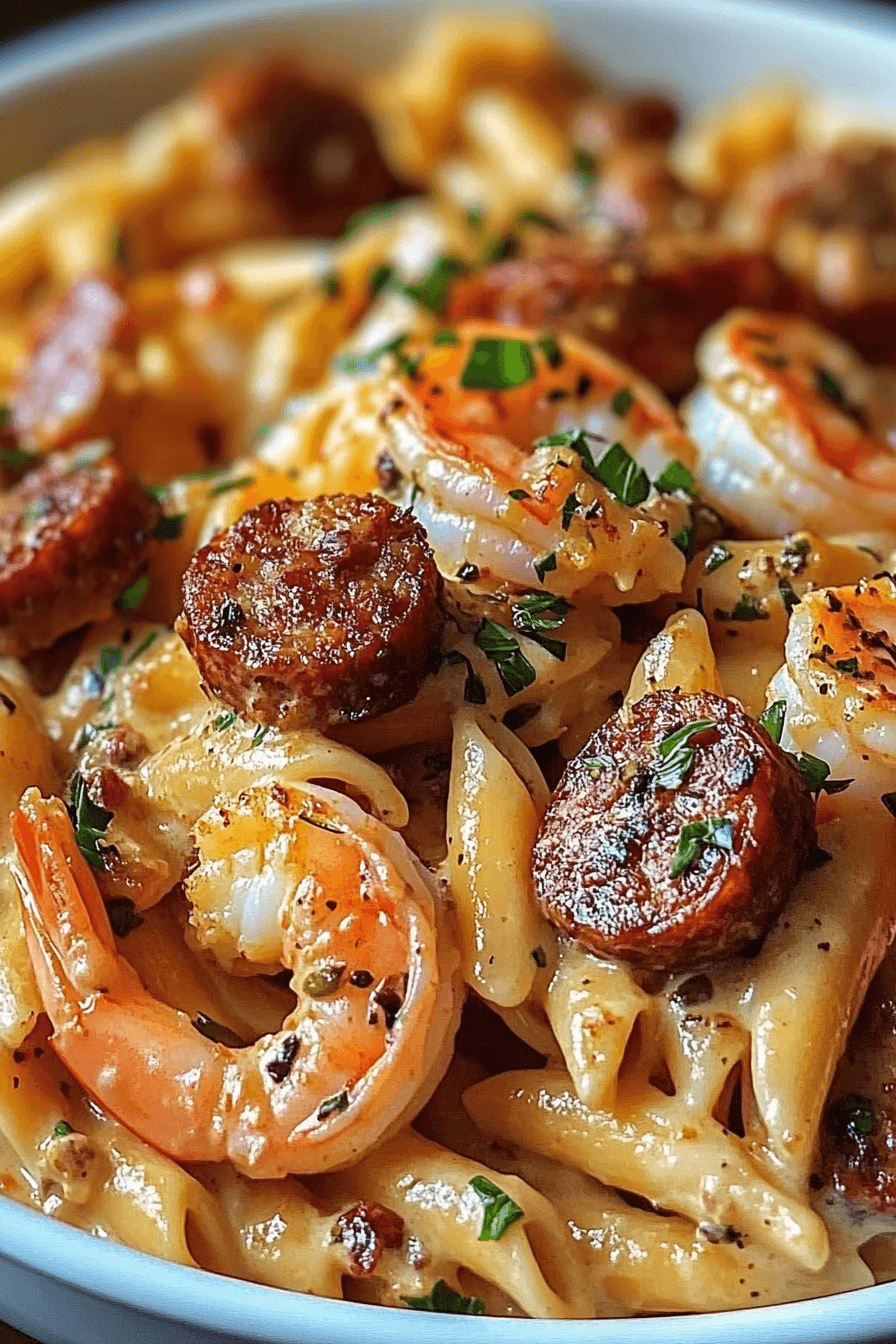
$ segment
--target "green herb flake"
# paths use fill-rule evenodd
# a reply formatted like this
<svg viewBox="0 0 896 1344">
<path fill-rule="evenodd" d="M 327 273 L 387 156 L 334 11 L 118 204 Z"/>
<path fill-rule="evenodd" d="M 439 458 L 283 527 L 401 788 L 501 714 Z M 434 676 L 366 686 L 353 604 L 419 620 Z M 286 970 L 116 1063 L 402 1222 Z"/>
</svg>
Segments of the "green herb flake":
<svg viewBox="0 0 896 1344">
<path fill-rule="evenodd" d="M 800 598 L 795 592 L 789 580 L 783 578 L 778 581 L 778 588 L 786 611 L 789 617 L 800 602 Z"/>
<path fill-rule="evenodd" d="M 325 274 L 321 280 L 321 288 L 326 298 L 333 299 L 339 297 L 342 291 L 342 284 L 339 275 L 332 271 Z"/>
<path fill-rule="evenodd" d="M 480 1298 L 463 1296 L 450 1287 L 444 1280 L 440 1279 L 435 1284 L 430 1294 L 421 1297 L 409 1296 L 401 1296 L 401 1300 L 409 1309 L 450 1314 L 485 1315 L 485 1305 Z"/>
<path fill-rule="evenodd" d="M 117 225 L 113 230 L 110 241 L 110 257 L 113 263 L 124 268 L 129 265 L 130 257 L 130 249 L 126 238 L 121 226 Z"/>
<path fill-rule="evenodd" d="M 56 1123 L 51 1132 L 51 1138 L 63 1138 L 71 1135 L 74 1131 L 72 1126 L 66 1120 L 61 1120 Z"/>
<path fill-rule="evenodd" d="M 114 672 L 118 670 L 122 663 L 123 651 L 120 646 L 106 646 L 100 649 L 98 667 L 100 676 L 104 679 Z"/>
<path fill-rule="evenodd" d="M 573 151 L 572 160 L 572 167 L 574 172 L 582 181 L 583 185 L 590 185 L 595 178 L 597 165 L 595 155 L 577 146 Z"/>
<path fill-rule="evenodd" d="M 717 542 L 712 545 L 705 558 L 703 567 L 705 573 L 712 573 L 733 558 L 733 553 L 726 547 L 722 544 Z"/>
<path fill-rule="evenodd" d="M 839 382 L 828 370 L 821 366 L 817 366 L 814 371 L 816 390 L 832 404 L 841 409 L 846 406 L 846 397 L 843 387 Z"/>
<path fill-rule="evenodd" d="M 650 493 L 650 482 L 646 472 L 634 460 L 621 443 L 616 442 L 610 446 L 597 463 L 597 479 L 601 481 L 620 502 L 628 507 L 634 507 L 644 502 Z"/>
<path fill-rule="evenodd" d="M 218 731 L 223 731 L 230 727 L 236 722 L 237 716 L 233 711 L 227 711 L 220 714 L 214 719 L 213 726 Z"/>
<path fill-rule="evenodd" d="M 555 369 L 561 366 L 563 362 L 563 356 L 562 351 L 556 339 L 552 334 L 548 333 L 538 338 L 535 343 L 537 348 L 541 351 L 549 367 Z"/>
<path fill-rule="evenodd" d="M 590 770 L 594 772 L 599 772 L 605 769 L 613 768 L 615 764 L 613 757 L 607 754 L 602 753 L 583 758 L 582 763 Z"/>
<path fill-rule="evenodd" d="M 470 1181 L 471 1187 L 479 1196 L 483 1203 L 483 1219 L 479 1237 L 479 1241 L 498 1241 L 513 1223 L 523 1217 L 524 1211 L 505 1192 L 485 1177 L 477 1176 Z"/>
<path fill-rule="evenodd" d="M 557 220 L 535 209 L 522 209 L 512 220 L 513 227 L 534 226 L 549 231 L 557 232 L 561 231 L 561 227 Z"/>
<path fill-rule="evenodd" d="M 513 607 L 512 618 L 515 628 L 538 644 L 560 661 L 565 661 L 566 643 L 549 637 L 546 632 L 558 629 L 572 608 L 566 600 L 549 593 L 533 593 L 521 597 Z"/>
<path fill-rule="evenodd" d="M 466 703 L 482 705 L 486 704 L 486 692 L 483 682 L 475 672 L 469 659 L 456 650 L 449 650 L 444 656 L 444 662 L 450 666 L 465 665 L 467 674 L 464 689 L 464 698 Z"/>
<path fill-rule="evenodd" d="M 654 483 L 657 490 L 662 493 L 671 493 L 680 490 L 692 496 L 697 493 L 695 480 L 691 472 L 683 463 L 676 459 L 668 464 L 656 479 Z"/>
<path fill-rule="evenodd" d="M 444 311 L 452 284 L 469 269 L 458 256 L 447 254 L 436 258 L 425 276 L 417 282 L 406 283 L 401 286 L 402 292 L 413 301 L 436 316 L 440 316 Z"/>
<path fill-rule="evenodd" d="M 488 265 L 499 263 L 507 259 L 515 253 L 517 246 L 517 239 L 510 233 L 497 236 L 486 246 L 483 259 L 483 264 Z"/>
<path fill-rule="evenodd" d="M 657 783 L 663 788 L 676 789 L 681 785 L 693 766 L 695 758 L 695 750 L 691 743 L 693 738 L 718 726 L 717 722 L 712 720 L 699 720 L 686 725 L 669 735 L 658 744 L 657 753 L 660 763 L 653 772 Z"/>
<path fill-rule="evenodd" d="M 182 536 L 187 516 L 186 512 L 172 515 L 162 515 L 159 519 L 155 529 L 155 537 L 160 540 L 173 540 L 178 539 Z"/>
<path fill-rule="evenodd" d="M 785 699 L 779 699 L 767 707 L 759 716 L 758 721 L 776 744 L 780 744 L 782 736 L 786 713 L 786 703 Z"/>
<path fill-rule="evenodd" d="M 490 337 L 480 337 L 475 340 L 466 365 L 460 377 L 460 386 L 467 389 L 497 391 L 513 389 L 524 384 L 534 377 L 536 370 L 531 346 L 523 341 Z"/>
<path fill-rule="evenodd" d="M 807 753 L 799 753 L 795 759 L 805 786 L 808 791 L 817 794 L 823 792 L 827 794 L 836 794 L 844 791 L 855 781 L 851 779 L 830 779 L 830 768 L 826 762 Z"/>
<path fill-rule="evenodd" d="M 856 675 L 858 671 L 858 661 L 857 657 L 852 657 L 851 659 L 839 660 L 835 662 L 834 666 L 836 671 L 849 675 Z"/>
<path fill-rule="evenodd" d="M 131 612 L 138 610 L 147 596 L 150 584 L 149 576 L 145 574 L 139 577 L 116 598 L 116 605 L 120 611 Z"/>
<path fill-rule="evenodd" d="M 518 502 L 527 499 L 531 497 L 528 491 L 520 488 L 509 491 L 509 498 Z"/>
<path fill-rule="evenodd" d="M 76 773 L 72 779 L 70 801 L 67 808 L 72 824 L 77 845 L 81 853 L 90 866 L 99 870 L 105 869 L 105 859 L 99 845 L 99 841 L 112 819 L 114 814 L 93 802 L 88 793 L 84 779 L 80 773 Z"/>
<path fill-rule="evenodd" d="M 692 524 L 683 528 L 673 535 L 671 539 L 676 548 L 680 550 L 687 562 L 690 562 L 693 557 L 694 551 L 694 536 L 695 530 Z"/>
<path fill-rule="evenodd" d="M 208 497 L 210 499 L 226 494 L 235 490 L 250 486 L 254 483 L 255 478 L 252 476 L 243 476 L 218 483 L 209 490 Z"/>
<path fill-rule="evenodd" d="M 102 732 L 110 730 L 116 726 L 112 723 L 108 723 L 94 724 L 88 723 L 83 725 L 73 748 L 77 751 L 83 750 L 92 740 Z"/>
<path fill-rule="evenodd" d="M 869 1099 L 855 1094 L 850 1094 L 838 1100 L 831 1109 L 830 1117 L 836 1136 L 842 1141 L 847 1141 L 858 1144 L 873 1132 L 875 1125 L 875 1116 L 873 1107 Z"/>
<path fill-rule="evenodd" d="M 494 664 L 506 693 L 512 697 L 533 684 L 536 679 L 535 669 L 521 651 L 517 640 L 505 629 L 493 621 L 484 618 L 474 637 L 474 642 Z"/>
<path fill-rule="evenodd" d="M 683 825 L 680 832 L 678 848 L 670 867 L 670 876 L 677 879 L 695 864 L 704 848 L 711 847 L 730 852 L 733 848 L 733 821 L 728 818 L 710 818 L 703 821 L 697 821 Z"/>
<path fill-rule="evenodd" d="M 550 552 L 539 560 L 534 562 L 533 566 L 540 582 L 544 583 L 545 574 L 549 572 L 554 572 L 557 568 L 556 552 Z"/>
<path fill-rule="evenodd" d="M 539 946 L 531 951 L 532 958 L 538 968 L 543 970 L 547 965 L 547 958 L 543 946 Z"/>
<path fill-rule="evenodd" d="M 229 468 L 225 466 L 215 466 L 183 474 L 179 479 L 184 482 L 188 482 L 212 480 L 223 475 Z M 164 489 L 168 489 L 167 485 Z"/>
<path fill-rule="evenodd" d="M 634 402 L 634 395 L 629 387 L 625 387 L 618 390 L 613 396 L 611 402 L 611 409 L 613 413 L 620 417 L 626 416 Z"/>
<path fill-rule="evenodd" d="M 258 746 L 263 742 L 269 731 L 269 726 L 262 724 L 256 726 L 249 746 L 253 748 Z"/>
<path fill-rule="evenodd" d="M 440 328 L 433 333 L 431 337 L 431 344 L 438 346 L 455 346 L 460 344 L 460 339 L 456 331 L 450 328 Z"/>
<path fill-rule="evenodd" d="M 406 368 L 413 365 L 413 372 L 416 373 L 416 363 L 408 358 L 401 349 L 408 339 L 407 333 L 402 333 L 391 340 L 371 350 L 348 354 L 338 357 L 334 362 L 334 368 L 339 371 L 351 374 L 373 372 L 381 359 L 387 355 L 391 355 L 399 361 L 399 365 Z"/>
<path fill-rule="evenodd" d="M 564 531 L 568 531 L 573 517 L 578 509 L 579 503 L 575 493 L 571 493 L 566 499 L 562 507 L 561 520 L 561 526 Z"/>
<path fill-rule="evenodd" d="M 342 1091 L 323 1100 L 320 1104 L 317 1111 L 317 1120 L 324 1120 L 330 1116 L 344 1112 L 349 1107 L 349 1099 L 347 1090 Z"/>
<path fill-rule="evenodd" d="M 751 622 L 769 619 L 769 613 L 765 610 L 761 599 L 749 594 L 742 594 L 732 611 L 727 612 L 717 607 L 714 612 L 714 617 L 720 621 L 743 622 Z"/>
<path fill-rule="evenodd" d="M 40 459 L 37 455 L 17 447 L 0 447 L 0 465 L 14 472 L 23 472 L 38 464 Z"/>
<path fill-rule="evenodd" d="M 866 553 L 874 559 L 876 563 L 881 564 L 883 558 L 881 555 L 871 548 L 863 545 L 860 545 L 856 548 Z"/>
<path fill-rule="evenodd" d="M 469 228 L 477 230 L 482 227 L 484 220 L 484 212 L 482 207 L 477 205 L 469 208 L 466 213 L 465 218 L 466 223 Z"/>
<path fill-rule="evenodd" d="M 151 647 L 158 637 L 158 631 L 150 631 L 144 638 L 134 651 L 130 654 L 127 660 L 127 665 L 131 665 L 136 662 L 139 657 Z"/>
</svg>

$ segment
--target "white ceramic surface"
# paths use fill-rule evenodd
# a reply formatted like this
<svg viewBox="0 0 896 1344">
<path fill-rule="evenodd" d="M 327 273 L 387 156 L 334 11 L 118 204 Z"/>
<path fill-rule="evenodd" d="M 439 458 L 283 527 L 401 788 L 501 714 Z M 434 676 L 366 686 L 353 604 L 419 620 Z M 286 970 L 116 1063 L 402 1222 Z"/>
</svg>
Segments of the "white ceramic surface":
<svg viewBox="0 0 896 1344">
<path fill-rule="evenodd" d="M 896 1339 L 896 1283 L 823 1300 L 721 1315 L 624 1321 L 546 1322 L 413 1314 L 294 1295 L 171 1265 L 87 1236 L 0 1197 L 0 1317 L 48 1344 L 230 1344 L 245 1340 L 272 1344 L 419 1344 L 460 1344 L 724 1344 L 859 1344 Z M 113 9 L 0 49 L 0 181 L 41 164 L 50 153 L 87 134 L 115 129 L 184 84 L 218 54 L 238 46 L 241 53 L 291 42 L 330 57 L 354 51 L 377 63 L 399 47 L 421 6 L 377 0 L 363 6 L 338 0 L 312 5 L 303 0 L 223 0 L 217 3 L 184 3 Z M 740 0 L 557 0 L 545 6 L 570 50 L 628 82 L 666 85 L 695 107 L 763 74 L 788 73 L 840 98 L 896 103 L 896 13 L 863 6 Z"/>
</svg>

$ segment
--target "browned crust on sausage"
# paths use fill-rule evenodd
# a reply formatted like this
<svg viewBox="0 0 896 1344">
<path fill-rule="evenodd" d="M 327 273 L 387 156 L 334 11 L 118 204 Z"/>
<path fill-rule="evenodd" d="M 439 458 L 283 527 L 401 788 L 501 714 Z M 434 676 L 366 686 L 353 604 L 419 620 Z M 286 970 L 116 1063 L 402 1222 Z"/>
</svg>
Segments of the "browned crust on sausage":
<svg viewBox="0 0 896 1344">
<path fill-rule="evenodd" d="M 219 72 L 206 86 L 205 94 L 219 117 L 224 137 L 217 164 L 220 180 L 240 194 L 266 196 L 289 229 L 303 233 L 330 235 L 341 231 L 351 214 L 364 206 L 394 199 L 406 190 L 385 164 L 368 117 L 347 90 L 322 82 L 290 58 L 278 58 L 258 66 L 232 66 Z"/>
<path fill-rule="evenodd" d="M 60 637 L 86 623 L 110 616 L 116 598 L 139 574 L 145 563 L 159 512 L 158 504 L 110 457 L 79 468 L 71 457 L 54 457 L 31 473 L 0 502 L 0 652 L 21 656 L 33 650 L 47 648 Z"/>
<path fill-rule="evenodd" d="M 525 258 L 507 261 L 457 281 L 449 297 L 447 319 L 482 317 L 518 325 L 558 327 L 579 334 L 634 366 L 669 396 L 677 397 L 693 385 L 697 377 L 693 350 L 702 332 L 732 307 L 752 303 L 779 311 L 804 310 L 808 304 L 805 295 L 767 256 L 737 248 L 714 234 L 667 234 L 603 244 L 584 243 L 575 239 L 557 239 Z"/>
<path fill-rule="evenodd" d="M 641 967 L 678 972 L 731 957 L 765 934 L 790 893 L 815 839 L 814 805 L 792 763 L 736 702 L 708 693 L 685 695 L 661 690 L 608 720 L 567 768 L 541 826 L 534 851 L 534 879 L 539 900 L 549 920 L 598 956 L 623 959 Z M 656 780 L 659 743 L 685 725 L 707 719 L 717 725 L 693 740 L 694 762 L 677 788 L 662 787 Z M 732 850 L 704 845 L 692 865 L 677 878 L 670 875 L 684 825 L 712 818 L 731 819 Z"/>
<path fill-rule="evenodd" d="M 374 1274 L 385 1249 L 400 1249 L 404 1239 L 404 1222 L 401 1216 L 387 1207 L 375 1202 L 362 1201 L 339 1215 L 332 1233 L 334 1241 L 342 1243 L 347 1253 L 349 1274 L 356 1277 L 365 1277 Z"/>
<path fill-rule="evenodd" d="M 334 724 L 368 718 L 395 708 L 414 697 L 437 649 L 442 631 L 441 581 L 424 532 L 412 516 L 378 497 L 338 495 L 303 502 L 287 499 L 259 504 L 195 554 L 184 577 L 184 609 L 177 626 L 210 691 L 243 717 L 287 728 Z"/>
<path fill-rule="evenodd" d="M 23 444 L 44 451 L 65 447 L 86 438 L 114 433 L 123 405 L 136 388 L 132 357 L 137 338 L 136 324 L 121 291 L 106 278 L 89 276 L 76 282 L 42 322 L 30 355 L 11 397 L 12 427 Z"/>
</svg>

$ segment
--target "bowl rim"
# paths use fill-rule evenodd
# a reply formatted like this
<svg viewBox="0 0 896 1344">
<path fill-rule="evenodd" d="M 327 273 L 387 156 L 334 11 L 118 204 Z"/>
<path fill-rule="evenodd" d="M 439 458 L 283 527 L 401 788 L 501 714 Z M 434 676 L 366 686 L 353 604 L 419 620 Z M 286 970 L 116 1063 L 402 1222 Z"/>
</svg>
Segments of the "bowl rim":
<svg viewBox="0 0 896 1344">
<path fill-rule="evenodd" d="M 390 1308 L 302 1294 L 175 1263 L 90 1234 L 0 1194 L 0 1223 L 5 1233 L 0 1257 L 96 1298 L 167 1321 L 222 1332 L 225 1338 L 287 1344 L 298 1327 L 302 1338 L 359 1338 L 370 1344 L 393 1344 L 397 1333 L 413 1328 L 408 1318 Z M 395 0 L 214 0 L 179 0 L 176 6 L 161 0 L 122 1 L 104 9 L 55 23 L 0 46 L 0 116 L 5 102 L 60 77 L 82 75 L 137 51 L 145 53 L 198 36 L 224 34 L 244 23 L 348 9 L 396 8 Z M 584 1336 L 595 1344 L 654 1344 L 657 1329 L 685 1328 L 689 1344 L 754 1344 L 760 1334 L 781 1344 L 805 1344 L 807 1324 L 822 1330 L 825 1338 L 851 1344 L 858 1328 L 866 1341 L 890 1336 L 896 1309 L 896 1282 L 801 1301 L 721 1312 L 625 1318 L 542 1319 L 432 1315 L 427 1328 L 433 1340 L 451 1344 L 496 1332 L 512 1344 L 551 1344 Z M 846 31 L 889 46 L 896 61 L 896 11 L 868 0 L 700 0 L 675 0 L 674 16 L 692 20 L 723 12 L 727 22 L 752 24 L 761 10 L 763 25 L 821 30 L 832 39 Z M 669 15 L 670 0 L 550 0 L 554 9 L 590 8 Z M 513 0 L 490 0 L 491 7 L 513 7 Z"/>
</svg>

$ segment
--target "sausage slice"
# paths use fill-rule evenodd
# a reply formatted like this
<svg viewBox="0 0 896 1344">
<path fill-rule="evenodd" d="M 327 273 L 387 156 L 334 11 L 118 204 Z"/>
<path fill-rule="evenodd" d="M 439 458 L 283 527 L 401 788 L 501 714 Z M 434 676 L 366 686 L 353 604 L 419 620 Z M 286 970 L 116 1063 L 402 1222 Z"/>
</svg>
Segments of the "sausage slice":
<svg viewBox="0 0 896 1344">
<path fill-rule="evenodd" d="M 538 898 L 549 920 L 599 957 L 622 959 L 640 967 L 675 973 L 734 955 L 765 934 L 787 898 L 816 839 L 814 805 L 794 765 L 736 702 L 708 693 L 684 695 L 661 690 L 608 720 L 567 768 L 545 816 L 534 848 L 534 877 Z"/>
<path fill-rule="evenodd" d="M 349 722 L 378 715 L 412 699 L 422 682 L 442 633 L 441 580 L 423 530 L 410 514 L 375 496 L 336 495 L 308 501 L 272 500 L 253 508 L 194 555 L 183 579 L 183 612 L 176 625 L 211 692 L 243 717 L 288 728 Z"/>
<path fill-rule="evenodd" d="M 46 318 L 11 400 L 12 427 L 23 443 L 43 451 L 64 447 L 89 437 L 109 434 L 115 429 L 117 408 L 133 390 L 134 374 L 130 357 L 136 345 L 137 330 L 127 303 L 113 283 L 96 275 L 77 281 Z"/>
<path fill-rule="evenodd" d="M 145 562 L 159 515 L 159 505 L 110 457 L 78 467 L 76 457 L 58 455 L 28 474 L 0 503 L 0 652 L 18 656 L 52 645 L 60 636 L 89 622 L 110 616 L 115 598 L 137 578 Z"/>
</svg>

